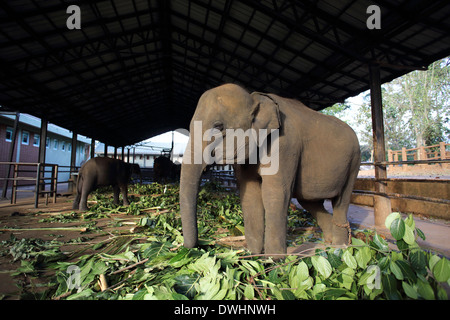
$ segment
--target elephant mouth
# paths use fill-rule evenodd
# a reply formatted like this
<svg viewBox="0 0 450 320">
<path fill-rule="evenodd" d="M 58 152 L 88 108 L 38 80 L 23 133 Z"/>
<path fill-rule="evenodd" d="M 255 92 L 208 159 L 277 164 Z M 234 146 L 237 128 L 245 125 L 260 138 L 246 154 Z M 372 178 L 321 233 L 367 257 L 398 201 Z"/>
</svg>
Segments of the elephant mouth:
<svg viewBox="0 0 450 320">
<path fill-rule="evenodd" d="M 213 163 L 218 164 L 229 164 L 242 163 L 246 161 L 249 157 L 248 150 L 249 148 L 247 143 L 239 146 L 235 148 L 229 150 L 225 147 L 221 148 L 214 148 L 211 152 L 211 156 L 214 160 Z"/>
</svg>

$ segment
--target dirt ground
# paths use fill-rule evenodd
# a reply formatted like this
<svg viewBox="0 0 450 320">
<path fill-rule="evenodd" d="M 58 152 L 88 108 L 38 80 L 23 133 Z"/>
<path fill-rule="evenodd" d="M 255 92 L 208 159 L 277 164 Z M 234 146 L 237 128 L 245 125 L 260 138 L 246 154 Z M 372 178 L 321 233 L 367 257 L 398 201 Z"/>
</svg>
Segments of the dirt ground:
<svg viewBox="0 0 450 320">
<path fill-rule="evenodd" d="M 72 240 L 72 243 L 60 247 L 61 252 L 66 253 L 80 252 L 70 257 L 73 259 L 90 251 L 82 251 L 112 236 L 121 233 L 129 233 L 135 225 L 136 220 L 141 218 L 138 216 L 127 216 L 123 214 L 111 214 L 111 218 L 105 218 L 95 219 L 95 230 L 91 231 L 85 228 L 86 224 L 93 221 L 84 221 L 71 223 L 45 222 L 40 222 L 40 220 L 63 214 L 72 212 L 73 197 L 66 197 L 58 198 L 57 203 L 49 203 L 46 208 L 44 200 L 40 201 L 39 208 L 34 209 L 34 197 L 20 199 L 16 205 L 10 205 L 8 200 L 0 200 L 0 242 L 7 240 L 12 236 L 19 240 L 23 238 L 29 239 L 36 238 L 47 241 L 56 240 L 66 243 Z M 42 274 L 37 278 L 15 277 L 11 275 L 21 264 L 20 259 L 14 263 L 10 255 L 0 255 L 0 299 L 18 299 L 21 291 L 16 285 L 23 283 L 28 285 L 32 282 L 37 288 L 40 283 L 45 283 L 49 274 Z M 114 222 L 120 219 L 122 226 L 118 226 Z M 78 228 L 74 230 L 68 228 Z"/>
<path fill-rule="evenodd" d="M 85 231 L 86 224 L 93 221 L 79 221 L 70 223 L 46 222 L 39 222 L 43 219 L 47 219 L 56 216 L 73 212 L 72 208 L 73 196 L 57 197 L 57 203 L 49 203 L 46 207 L 44 198 L 40 200 L 39 208 L 34 208 L 34 197 L 19 197 L 18 204 L 14 205 L 9 204 L 9 200 L 0 200 L 0 241 L 6 241 L 13 236 L 17 239 L 27 238 L 25 239 L 36 238 L 48 241 L 55 239 L 65 243 L 73 241 L 59 248 L 64 253 L 75 253 L 69 258 L 74 260 L 81 255 L 92 252 L 91 247 L 95 244 L 108 239 L 118 234 L 131 234 L 141 216 L 128 216 L 124 214 L 112 214 L 108 217 L 95 219 L 95 227 Z M 21 261 L 12 262 L 11 255 L 0 254 L 0 299 L 19 299 L 23 291 L 21 287 L 26 285 L 29 289 L 31 283 L 38 290 L 39 285 L 44 284 L 50 279 L 51 274 L 46 273 L 40 274 L 39 278 L 20 276 L 13 277 L 13 273 L 21 266 Z M 352 225 L 370 226 L 373 222 L 367 222 L 365 217 L 373 219 L 373 210 L 366 210 L 363 215 L 360 211 L 355 211 L 354 216 L 349 212 L 349 219 Z M 450 170 L 436 170 L 436 168 L 426 168 L 420 172 L 420 178 L 441 179 L 450 178 Z M 387 177 L 398 176 L 414 176 L 419 173 L 414 171 L 406 172 L 398 170 L 390 170 Z M 448 223 L 441 223 L 444 235 L 439 237 L 437 241 L 448 239 Z M 231 239 L 236 246 L 245 246 L 244 239 Z M 365 170 L 360 172 L 360 177 L 369 177 L 374 170 Z M 289 250 L 315 250 L 311 248 L 294 248 Z M 433 234 L 430 230 L 428 234 Z"/>
</svg>

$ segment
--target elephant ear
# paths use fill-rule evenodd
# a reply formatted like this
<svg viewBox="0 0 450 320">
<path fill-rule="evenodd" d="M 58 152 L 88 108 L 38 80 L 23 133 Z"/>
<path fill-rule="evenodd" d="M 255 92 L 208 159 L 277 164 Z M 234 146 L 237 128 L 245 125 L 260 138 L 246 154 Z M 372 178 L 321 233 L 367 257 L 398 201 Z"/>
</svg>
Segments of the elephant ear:
<svg viewBox="0 0 450 320">
<path fill-rule="evenodd" d="M 262 93 L 254 93 L 252 94 L 254 102 L 252 113 L 253 119 L 252 128 L 256 130 L 263 129 L 278 129 L 281 124 L 280 120 L 279 107 L 277 102 L 270 96 L 266 94 Z"/>
</svg>

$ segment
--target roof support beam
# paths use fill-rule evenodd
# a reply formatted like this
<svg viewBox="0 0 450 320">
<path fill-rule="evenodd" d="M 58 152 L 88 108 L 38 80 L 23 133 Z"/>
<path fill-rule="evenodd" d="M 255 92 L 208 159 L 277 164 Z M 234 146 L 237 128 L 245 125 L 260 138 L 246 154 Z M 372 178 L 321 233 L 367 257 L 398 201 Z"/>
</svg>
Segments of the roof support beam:
<svg viewBox="0 0 450 320">
<path fill-rule="evenodd" d="M 172 59 L 172 47 L 171 43 L 172 39 L 171 32 L 172 32 L 171 15 L 171 2 L 164 0 L 158 0 L 158 4 L 160 19 L 160 32 L 162 40 L 162 59 L 163 71 L 165 78 L 165 88 L 166 110 L 168 111 L 168 115 L 173 114 L 173 103 L 172 99 L 173 93 L 173 75 L 172 70 L 173 66 Z"/>
<path fill-rule="evenodd" d="M 374 155 L 374 162 L 378 163 L 386 161 L 385 156 L 385 147 L 384 128 L 382 104 L 382 100 L 380 74 L 380 67 L 377 65 L 369 65 L 370 77 L 369 83 L 370 87 L 372 118 L 373 141 Z M 391 213 L 391 204 L 388 196 L 374 195 L 374 205 L 375 227 L 383 230 L 386 217 Z M 386 165 L 375 164 L 375 190 L 376 192 L 385 194 L 387 185 L 386 180 L 387 176 Z"/>
</svg>

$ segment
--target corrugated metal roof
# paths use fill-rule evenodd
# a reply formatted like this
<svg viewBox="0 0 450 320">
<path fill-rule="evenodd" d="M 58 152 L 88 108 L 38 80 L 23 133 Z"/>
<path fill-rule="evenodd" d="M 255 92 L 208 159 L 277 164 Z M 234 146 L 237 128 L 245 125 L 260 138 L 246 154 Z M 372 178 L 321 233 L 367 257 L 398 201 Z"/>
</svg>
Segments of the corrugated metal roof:
<svg viewBox="0 0 450 320">
<path fill-rule="evenodd" d="M 389 81 L 415 68 L 421 68 L 440 58 L 450 55 L 450 5 L 449 1 L 405 0 L 339 0 L 300 1 L 284 0 L 247 1 L 229 0 L 126 0 L 81 0 L 72 3 L 81 7 L 81 30 L 67 30 L 66 25 L 68 3 L 57 0 L 36 1 L 28 0 L 0 1 L 0 104 L 7 108 L 43 117 L 58 125 L 115 146 L 128 145 L 169 130 L 187 127 L 199 97 L 207 89 L 228 82 L 239 83 L 249 90 L 271 92 L 301 100 L 314 109 L 321 109 L 368 89 L 368 62 L 382 65 L 382 82 Z M 381 30 L 367 30 L 367 7 L 374 4 L 381 8 Z"/>
</svg>

